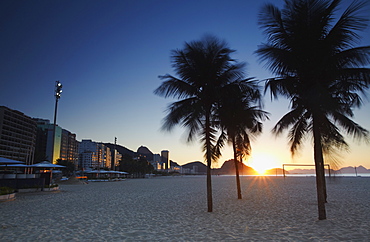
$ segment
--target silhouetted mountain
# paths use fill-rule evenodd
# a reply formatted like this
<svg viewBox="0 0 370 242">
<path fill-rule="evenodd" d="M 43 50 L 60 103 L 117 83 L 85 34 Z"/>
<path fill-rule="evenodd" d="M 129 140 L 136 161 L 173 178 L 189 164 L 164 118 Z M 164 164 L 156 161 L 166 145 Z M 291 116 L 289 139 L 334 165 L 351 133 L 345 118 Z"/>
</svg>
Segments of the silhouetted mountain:
<svg viewBox="0 0 370 242">
<path fill-rule="evenodd" d="M 235 169 L 234 160 L 227 160 L 229 161 L 225 161 L 221 167 L 222 168 L 217 169 L 213 169 L 212 174 L 225 175 L 235 175 Z M 258 173 L 252 168 L 248 166 L 247 166 L 243 163 L 239 163 L 239 174 L 242 175 L 254 175 Z"/>
<path fill-rule="evenodd" d="M 292 174 L 315 174 L 315 169 L 293 169 L 288 171 L 291 173 Z"/>
<path fill-rule="evenodd" d="M 123 146 L 119 145 L 115 145 L 111 143 L 104 143 L 104 145 L 105 145 L 111 149 L 112 150 L 114 149 L 114 145 L 115 146 L 118 152 L 123 155 L 123 154 L 127 154 L 131 156 L 132 157 L 136 156 L 136 153 L 134 151 L 130 150 L 127 148 Z"/>
<path fill-rule="evenodd" d="M 137 151 L 136 153 L 138 156 L 145 157 L 148 161 L 152 161 L 153 159 L 153 153 L 149 150 L 150 149 L 144 146 L 140 146 Z"/>
<path fill-rule="evenodd" d="M 207 168 L 207 166 L 203 163 L 199 161 L 194 161 L 196 162 L 191 162 L 184 165 L 181 167 L 186 168 L 192 170 L 194 170 L 194 167 L 198 167 L 196 168 L 197 172 L 196 174 L 206 174 Z"/>
<path fill-rule="evenodd" d="M 295 169 L 288 171 L 292 174 L 315 174 L 315 169 Z M 350 166 L 348 167 L 344 167 L 338 170 L 333 170 L 333 172 L 338 173 L 351 173 L 355 174 L 355 167 Z M 357 173 L 370 173 L 370 169 L 366 169 L 366 168 L 362 166 L 358 166 L 357 168 L 356 166 Z"/>
<path fill-rule="evenodd" d="M 265 172 L 265 175 L 274 175 L 278 174 L 279 175 L 283 174 L 283 169 L 281 168 L 272 168 L 274 169 L 270 169 Z M 291 173 L 286 170 L 285 171 L 285 174 L 288 174 Z"/>
<path fill-rule="evenodd" d="M 356 167 L 356 169 L 355 171 L 355 167 L 350 166 L 348 167 L 344 167 L 338 170 L 339 173 L 356 173 L 356 171 L 357 169 L 357 173 L 370 173 L 370 170 L 360 165 L 361 166 Z"/>
<path fill-rule="evenodd" d="M 176 166 L 180 167 L 180 165 L 178 163 L 171 160 L 170 161 L 170 165 L 171 167 Z"/>
</svg>

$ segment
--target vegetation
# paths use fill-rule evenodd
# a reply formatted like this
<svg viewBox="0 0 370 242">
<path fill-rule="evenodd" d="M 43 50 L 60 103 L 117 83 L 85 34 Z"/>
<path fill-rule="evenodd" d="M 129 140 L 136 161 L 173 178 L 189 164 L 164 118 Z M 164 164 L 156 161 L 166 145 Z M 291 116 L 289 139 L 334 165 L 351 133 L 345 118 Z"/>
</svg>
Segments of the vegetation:
<svg viewBox="0 0 370 242">
<path fill-rule="evenodd" d="M 139 159 L 133 159 L 130 155 L 126 154 L 124 154 L 121 159 L 119 163 L 119 169 L 121 170 L 140 177 L 144 176 L 145 174 L 152 173 L 154 169 L 154 167 L 148 162 L 146 158 L 142 157 L 139 157 Z"/>
<path fill-rule="evenodd" d="M 60 186 L 57 184 L 51 184 L 49 185 L 45 185 L 44 188 L 52 188 Z"/>
<path fill-rule="evenodd" d="M 256 135 L 260 134 L 262 131 L 262 125 L 261 121 L 266 119 L 268 117 L 266 112 L 260 109 L 261 97 L 258 85 L 253 81 L 248 79 L 246 80 L 239 80 L 227 86 L 222 94 L 222 98 L 220 103 L 220 107 L 218 112 L 222 131 L 221 134 L 220 139 L 227 139 L 229 143 L 231 143 L 233 148 L 235 169 L 236 176 L 237 192 L 238 199 L 242 199 L 239 174 L 239 163 L 242 163 L 243 157 L 251 154 L 251 138 Z"/>
<path fill-rule="evenodd" d="M 9 194 L 14 193 L 14 189 L 9 187 L 0 187 L 0 195 L 5 195 Z"/>
<path fill-rule="evenodd" d="M 62 170 L 63 175 L 69 176 L 73 174 L 75 170 L 75 164 L 73 162 L 65 160 L 59 159 L 57 161 L 58 166 L 59 165 L 65 166 L 66 167 L 62 169 Z"/>
<path fill-rule="evenodd" d="M 365 2 L 353 2 L 335 22 L 334 14 L 338 7 L 340 0 L 327 1 L 315 0 L 286 0 L 283 11 L 270 4 L 266 4 L 260 15 L 259 23 L 267 36 L 267 42 L 258 48 L 257 53 L 276 77 L 267 81 L 265 90 L 270 90 L 272 97 L 276 98 L 281 95 L 291 100 L 291 110 L 279 120 L 273 130 L 276 135 L 281 134 L 284 130 L 289 129 L 288 137 L 293 156 L 302 144 L 304 138 L 309 135 L 313 138 L 316 175 L 319 220 L 326 219 L 325 203 L 326 199 L 326 190 L 324 170 L 324 155 L 334 154 L 337 149 L 346 149 L 348 146 L 341 131 L 354 137 L 368 139 L 368 131 L 353 121 L 353 108 L 361 106 L 361 97 L 359 93 L 364 93 L 370 82 L 370 69 L 362 68 L 370 63 L 370 46 L 354 47 L 359 37 L 357 31 L 364 30 L 367 20 L 359 15 L 359 11 L 364 7 Z"/>
<path fill-rule="evenodd" d="M 205 36 L 202 40 L 185 43 L 183 50 L 173 50 L 171 56 L 172 66 L 178 77 L 167 74 L 159 77 L 165 81 L 155 90 L 155 94 L 162 96 L 166 98 L 172 97 L 180 100 L 169 105 L 167 112 L 162 128 L 165 130 L 171 130 L 176 125 L 180 124 L 187 128 L 187 132 L 188 142 L 193 141 L 195 137 L 199 137 L 203 145 L 204 156 L 207 163 L 207 202 L 208 212 L 213 212 L 211 173 L 211 166 L 212 162 L 217 160 L 221 154 L 219 150 L 220 144 L 217 144 L 217 135 L 219 124 L 217 121 L 217 113 L 220 101 L 220 97 L 223 92 L 225 87 L 231 83 L 242 78 L 244 65 L 243 63 L 238 63 L 229 56 L 235 51 L 227 46 L 226 42 L 220 40 L 213 36 Z"/>
</svg>

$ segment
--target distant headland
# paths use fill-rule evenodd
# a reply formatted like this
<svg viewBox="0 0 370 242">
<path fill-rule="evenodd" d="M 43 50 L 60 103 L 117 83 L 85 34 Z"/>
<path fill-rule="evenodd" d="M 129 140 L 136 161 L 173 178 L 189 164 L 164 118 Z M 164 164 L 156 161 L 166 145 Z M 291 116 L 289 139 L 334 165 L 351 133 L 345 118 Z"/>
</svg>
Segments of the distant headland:
<svg viewBox="0 0 370 242">
<path fill-rule="evenodd" d="M 234 162 L 232 159 L 224 162 L 220 168 L 212 168 L 212 175 L 235 175 L 235 169 Z M 199 161 L 195 161 L 182 165 L 182 169 L 189 169 L 189 173 L 194 174 L 206 174 L 206 165 Z M 331 170 L 332 173 L 337 174 L 351 174 L 351 173 L 355 174 L 356 172 L 359 174 L 370 173 L 370 169 L 365 168 L 365 167 L 361 165 L 357 167 L 350 166 L 341 168 L 337 170 Z M 251 167 L 241 163 L 239 163 L 239 167 L 240 175 L 259 175 L 259 173 Z M 315 174 L 315 169 L 294 169 L 292 170 L 285 170 L 285 174 Z M 266 171 L 263 175 L 275 175 L 275 174 L 279 175 L 283 174 L 283 168 L 274 168 Z"/>
</svg>

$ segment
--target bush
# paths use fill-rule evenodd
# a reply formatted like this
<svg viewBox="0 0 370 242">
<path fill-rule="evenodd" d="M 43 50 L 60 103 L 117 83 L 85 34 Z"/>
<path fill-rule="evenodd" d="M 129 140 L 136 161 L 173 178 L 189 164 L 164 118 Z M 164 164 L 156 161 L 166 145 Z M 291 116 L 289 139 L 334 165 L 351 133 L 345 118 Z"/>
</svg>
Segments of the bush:
<svg viewBox="0 0 370 242">
<path fill-rule="evenodd" d="M 52 188 L 60 186 L 57 184 L 52 184 L 50 185 L 45 185 L 44 188 Z"/>
<path fill-rule="evenodd" d="M 0 187 L 0 195 L 5 195 L 9 194 L 14 193 L 14 189 L 9 187 Z"/>
</svg>

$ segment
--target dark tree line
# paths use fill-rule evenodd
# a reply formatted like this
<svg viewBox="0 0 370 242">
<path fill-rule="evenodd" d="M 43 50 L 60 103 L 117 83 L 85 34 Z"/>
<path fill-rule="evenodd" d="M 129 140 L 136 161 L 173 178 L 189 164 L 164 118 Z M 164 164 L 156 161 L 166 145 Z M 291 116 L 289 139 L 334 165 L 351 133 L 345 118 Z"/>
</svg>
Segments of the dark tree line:
<svg viewBox="0 0 370 242">
<path fill-rule="evenodd" d="M 68 176 L 72 175 L 75 171 L 75 166 L 74 162 L 69 161 L 60 159 L 58 159 L 57 162 L 58 165 L 61 165 L 66 167 L 61 169 L 64 176 Z"/>
<path fill-rule="evenodd" d="M 127 154 L 124 154 L 119 162 L 119 170 L 127 172 L 131 174 L 136 177 L 142 177 L 146 175 L 144 174 L 149 174 L 153 172 L 154 171 L 154 167 L 149 163 L 145 157 L 140 157 L 137 159 L 135 159 L 131 156 Z"/>
</svg>

